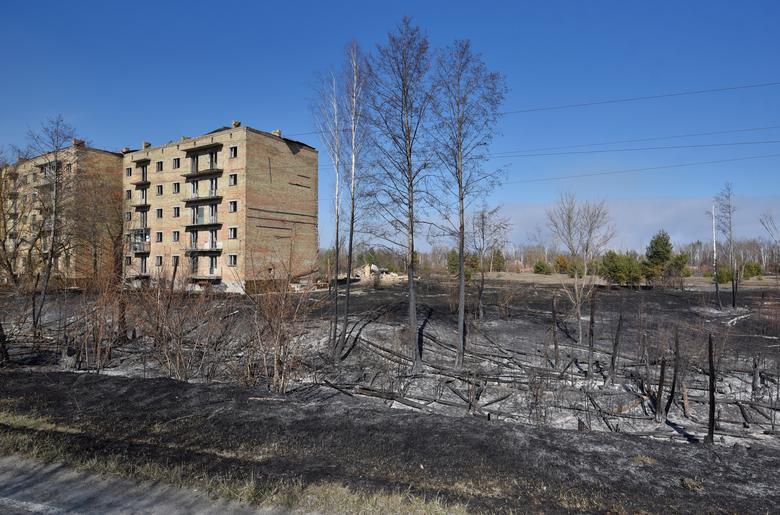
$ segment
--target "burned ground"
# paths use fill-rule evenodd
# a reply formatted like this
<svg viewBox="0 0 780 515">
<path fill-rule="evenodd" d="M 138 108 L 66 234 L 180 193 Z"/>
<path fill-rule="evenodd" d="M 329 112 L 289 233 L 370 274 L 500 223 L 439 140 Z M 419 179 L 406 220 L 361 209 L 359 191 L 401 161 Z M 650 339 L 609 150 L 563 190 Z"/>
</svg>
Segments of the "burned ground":
<svg viewBox="0 0 780 515">
<path fill-rule="evenodd" d="M 35 413 L 51 422 L 52 429 L 31 429 L 0 423 L 1 442 L 14 441 L 9 436 L 31 435 L 30 446 L 59 445 L 71 459 L 120 457 L 127 464 L 152 462 L 164 466 L 184 466 L 194 477 L 224 474 L 261 481 L 272 478 L 308 483 L 336 482 L 354 489 L 408 491 L 416 495 L 467 505 L 470 511 L 560 511 L 737 512 L 765 512 L 780 503 L 780 452 L 764 448 L 732 448 L 666 444 L 624 435 L 565 431 L 499 422 L 479 417 L 446 417 L 394 410 L 321 387 L 311 387 L 284 397 L 225 385 L 196 385 L 165 379 L 137 379 L 57 372 L 45 373 L 7 371 L 0 374 L 0 395 L 3 415 Z"/>
<path fill-rule="evenodd" d="M 218 348 L 216 373 L 189 378 L 196 384 L 168 380 L 147 334 L 134 321 L 136 308 L 130 303 L 127 323 L 138 330 L 135 339 L 114 348 L 100 375 L 59 373 L 60 342 L 55 332 L 44 341 L 17 339 L 9 346 L 15 364 L 0 376 L 0 401 L 3 414 L 42 416 L 53 429 L 3 423 L 4 441 L 46 441 L 66 459 L 120 457 L 137 468 L 146 463 L 182 467 L 191 478 L 222 477 L 304 485 L 334 482 L 361 491 L 404 492 L 476 511 L 535 511 L 766 512 L 778 502 L 780 356 L 780 290 L 773 281 L 758 282 L 742 291 L 738 309 L 720 308 L 707 290 L 599 288 L 595 299 L 593 360 L 589 368 L 587 338 L 577 343 L 577 321 L 555 281 L 493 277 L 487 283 L 484 318 L 477 321 L 473 288 L 469 296 L 468 338 L 464 366 L 455 366 L 454 283 L 446 276 L 420 281 L 418 311 L 424 370 L 410 374 L 405 285 L 355 289 L 343 362 L 333 365 L 328 337 L 330 310 L 324 292 L 313 294 L 311 314 L 296 331 L 289 388 L 284 396 L 272 395 L 260 377 L 250 389 L 230 372 L 242 367 L 244 339 Z M 702 444 L 707 428 L 707 337 L 714 335 L 717 372 L 715 446 Z M 251 334 L 251 302 L 245 297 L 221 298 L 231 334 Z M 203 353 L 196 325 L 183 350 Z M 552 299 L 557 296 L 558 322 L 553 332 Z M 667 363 L 662 392 L 658 394 L 662 361 Z M 553 333 L 558 337 L 559 361 L 555 363 Z M 673 353 L 675 333 L 679 339 L 679 358 Z"/>
</svg>

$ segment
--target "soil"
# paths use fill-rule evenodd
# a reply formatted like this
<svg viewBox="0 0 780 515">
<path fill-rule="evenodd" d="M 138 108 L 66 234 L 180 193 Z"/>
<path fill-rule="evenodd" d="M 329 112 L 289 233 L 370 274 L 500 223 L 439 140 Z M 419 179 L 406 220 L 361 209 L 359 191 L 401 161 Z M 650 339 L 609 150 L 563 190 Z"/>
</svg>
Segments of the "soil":
<svg viewBox="0 0 780 515">
<path fill-rule="evenodd" d="M 453 417 L 390 409 L 370 399 L 353 397 L 328 387 L 310 386 L 281 398 L 261 389 L 245 389 L 223 384 L 191 384 L 162 378 L 145 379 L 87 374 L 9 370 L 0 372 L 0 406 L 5 413 L 36 414 L 67 430 L 22 429 L 0 424 L 0 433 L 35 431 L 37 440 L 59 441 L 73 456 L 119 456 L 124 460 L 186 466 L 194 473 L 261 478 L 286 478 L 304 483 L 337 482 L 357 489 L 407 491 L 412 494 L 465 503 L 474 511 L 595 512 L 652 512 L 767 513 L 780 504 L 780 452 L 767 447 L 676 445 L 619 434 L 571 431 L 490 420 L 480 416 Z"/>
</svg>

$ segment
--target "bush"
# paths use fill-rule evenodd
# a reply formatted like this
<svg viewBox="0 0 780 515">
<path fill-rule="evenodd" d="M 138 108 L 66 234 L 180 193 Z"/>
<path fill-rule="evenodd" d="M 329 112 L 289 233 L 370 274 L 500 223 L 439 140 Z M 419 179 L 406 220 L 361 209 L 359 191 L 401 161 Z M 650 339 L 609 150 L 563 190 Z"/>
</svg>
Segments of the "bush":
<svg viewBox="0 0 780 515">
<path fill-rule="evenodd" d="M 533 271 L 534 269 L 534 273 L 539 274 L 550 275 L 552 272 L 550 265 L 544 261 L 540 260 L 534 264 Z"/>
<path fill-rule="evenodd" d="M 723 284 L 730 283 L 732 279 L 732 274 L 730 268 L 726 266 L 720 266 L 717 271 L 716 278 L 718 284 Z"/>
<path fill-rule="evenodd" d="M 747 280 L 755 277 L 760 278 L 763 274 L 762 268 L 759 263 L 751 261 L 744 263 L 743 274 L 743 279 Z"/>
<path fill-rule="evenodd" d="M 555 257 L 553 266 L 555 271 L 562 274 L 568 273 L 570 267 L 570 263 L 567 257 L 563 255 L 559 255 Z"/>
<path fill-rule="evenodd" d="M 599 275 L 611 284 L 626 285 L 638 285 L 642 278 L 642 267 L 637 257 L 632 254 L 620 254 L 614 251 L 608 251 L 604 256 L 599 271 Z"/>
</svg>

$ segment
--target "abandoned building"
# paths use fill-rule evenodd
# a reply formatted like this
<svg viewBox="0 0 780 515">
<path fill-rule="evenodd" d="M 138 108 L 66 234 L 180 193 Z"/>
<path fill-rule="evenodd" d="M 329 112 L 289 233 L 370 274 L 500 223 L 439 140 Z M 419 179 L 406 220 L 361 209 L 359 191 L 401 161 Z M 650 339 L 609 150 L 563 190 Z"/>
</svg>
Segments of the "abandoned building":
<svg viewBox="0 0 780 515">
<path fill-rule="evenodd" d="M 0 239 L 3 245 L 4 264 L 0 272 L 0 283 L 34 282 L 43 280 L 49 267 L 51 284 L 58 287 L 81 286 L 102 276 L 117 275 L 122 242 L 121 199 L 121 174 L 122 154 L 90 147 L 83 140 L 73 139 L 70 145 L 44 154 L 19 160 L 4 167 L 0 173 Z"/>
<path fill-rule="evenodd" d="M 194 138 L 189 137 L 156 147 L 145 142 L 139 150 L 123 149 L 123 183 L 125 246 L 123 271 L 126 281 L 135 285 L 159 278 L 174 279 L 179 287 L 210 286 L 222 291 L 234 292 L 253 288 L 267 279 L 299 278 L 315 271 L 318 246 L 317 151 L 306 144 L 283 137 L 280 130 L 269 133 L 234 123 Z"/>
</svg>

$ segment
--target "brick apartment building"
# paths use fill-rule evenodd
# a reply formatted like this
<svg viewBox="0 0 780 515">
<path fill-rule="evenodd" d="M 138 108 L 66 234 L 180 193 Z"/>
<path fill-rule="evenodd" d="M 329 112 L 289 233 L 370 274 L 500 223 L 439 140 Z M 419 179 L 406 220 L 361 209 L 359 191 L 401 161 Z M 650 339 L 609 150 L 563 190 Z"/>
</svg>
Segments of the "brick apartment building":
<svg viewBox="0 0 780 515">
<path fill-rule="evenodd" d="M 155 148 L 145 142 L 142 149 L 132 151 L 125 148 L 122 169 L 126 244 L 124 260 L 124 278 L 134 285 L 157 278 L 172 278 L 175 270 L 177 284 L 182 287 L 211 285 L 223 291 L 241 291 L 245 288 L 251 289 L 264 280 L 303 276 L 315 270 L 318 248 L 317 225 L 317 151 L 308 145 L 282 137 L 279 131 L 268 133 L 233 122 L 230 127 L 224 127 L 194 138 L 185 138 Z"/>
<path fill-rule="evenodd" d="M 0 170 L 0 241 L 2 245 L 2 257 L 5 261 L 0 269 L 0 283 L 12 283 L 12 274 L 20 280 L 32 281 L 42 273 L 52 251 L 52 282 L 59 286 L 82 285 L 103 273 L 114 274 L 118 270 L 122 228 L 120 199 L 122 154 L 90 147 L 80 140 L 74 139 L 71 145 L 56 151 L 18 161 Z"/>
</svg>

